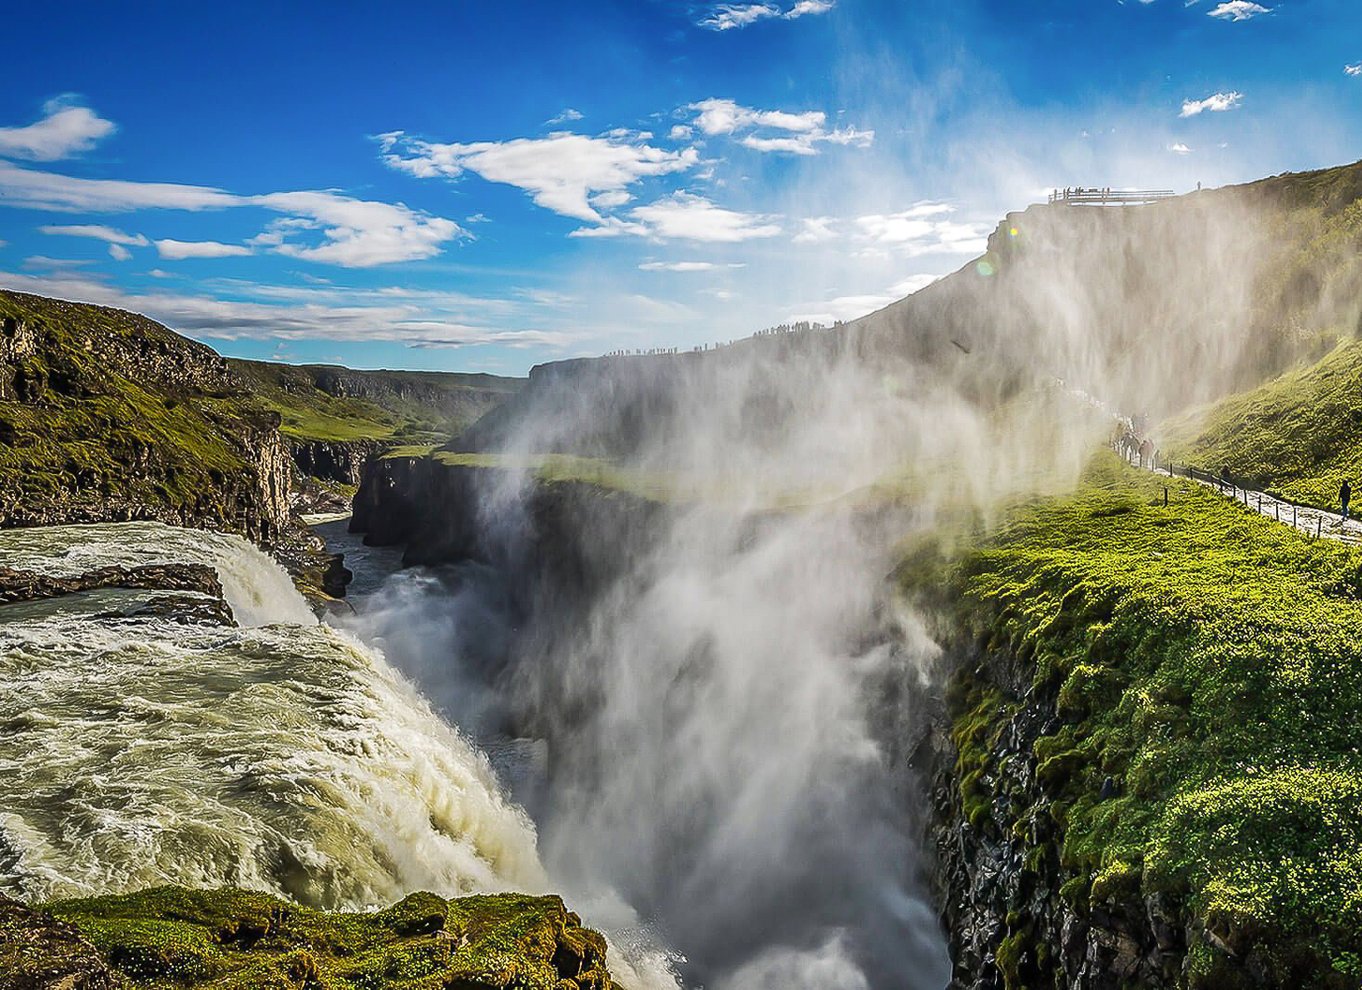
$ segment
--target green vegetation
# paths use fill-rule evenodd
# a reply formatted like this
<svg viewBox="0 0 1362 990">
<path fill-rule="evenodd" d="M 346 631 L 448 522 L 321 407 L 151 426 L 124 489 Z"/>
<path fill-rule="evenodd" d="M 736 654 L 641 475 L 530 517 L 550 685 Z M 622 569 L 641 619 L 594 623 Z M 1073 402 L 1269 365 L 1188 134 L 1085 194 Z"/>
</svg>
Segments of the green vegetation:
<svg viewBox="0 0 1362 990">
<path fill-rule="evenodd" d="M 1020 703 L 982 669 L 959 676 L 950 695 L 962 800 L 972 824 L 1022 834 L 1039 812 L 1062 828 L 1063 894 L 1082 909 L 1108 899 L 1161 893 L 1238 956 L 1237 962 L 1203 942 L 1193 943 L 1189 982 L 1195 987 L 1237 986 L 1245 954 L 1253 952 L 1283 986 L 1355 985 L 1362 971 L 1362 757 L 1356 732 L 1362 709 L 1362 552 L 1328 541 L 1310 541 L 1189 483 L 1173 483 L 1168 507 L 1162 505 L 1164 481 L 1138 475 L 1105 456 L 1095 464 L 1078 495 L 1024 505 L 999 535 L 959 564 L 954 580 L 966 626 L 993 654 L 1013 656 L 1033 670 L 1033 698 L 1054 698 L 1061 723 L 1035 743 L 1036 779 L 1046 798 L 1041 811 L 997 799 L 1007 762 L 1030 754 L 1000 755 L 994 745 Z M 1101 794 L 1109 776 L 1115 793 Z"/>
<path fill-rule="evenodd" d="M 119 311 L 0 291 L 0 318 L 8 329 L 0 342 L 0 359 L 9 351 L 9 362 L 0 360 L 0 520 L 17 511 L 36 519 L 78 500 L 167 507 L 217 517 L 224 525 L 234 521 L 235 505 L 204 505 L 205 499 L 222 501 L 225 481 L 240 489 L 250 453 L 245 436 L 273 428 L 269 416 L 234 399 L 224 365 L 211 350 L 180 338 L 154 322 Z"/>
<path fill-rule="evenodd" d="M 431 455 L 437 463 L 450 467 L 498 468 L 530 472 L 537 480 L 548 483 L 580 483 L 660 501 L 684 496 L 690 489 L 679 480 L 664 475 L 647 473 L 617 465 L 607 460 L 562 454 L 549 454 L 521 456 L 483 453 L 462 453 L 440 450 Z"/>
<path fill-rule="evenodd" d="M 405 444 L 434 444 L 447 440 L 521 387 L 521 380 L 486 375 L 427 372 L 361 371 L 327 366 L 294 366 L 267 362 L 231 360 L 228 365 L 248 384 L 261 403 L 280 414 L 284 434 L 298 439 L 327 441 L 388 440 Z"/>
<path fill-rule="evenodd" d="M 583 927 L 557 897 L 510 894 L 469 897 L 448 901 L 429 893 L 415 893 L 387 910 L 370 913 L 325 913 L 293 905 L 266 895 L 237 889 L 199 890 L 163 887 L 127 895 L 57 902 L 45 907 L 55 917 L 70 924 L 133 986 L 153 988 L 211 987 L 215 990 L 263 990 L 306 987 L 327 990 L 515 988 L 519 990 L 608 990 L 612 986 L 605 968 L 605 939 Z"/>
<path fill-rule="evenodd" d="M 1226 466 L 1243 482 L 1300 503 L 1324 507 L 1336 507 L 1338 491 L 1343 479 L 1362 480 L 1362 342 L 1350 341 L 1340 345 L 1319 362 L 1292 371 L 1260 387 L 1180 417 L 1162 427 L 1167 453 L 1176 459 L 1216 473 Z"/>
</svg>

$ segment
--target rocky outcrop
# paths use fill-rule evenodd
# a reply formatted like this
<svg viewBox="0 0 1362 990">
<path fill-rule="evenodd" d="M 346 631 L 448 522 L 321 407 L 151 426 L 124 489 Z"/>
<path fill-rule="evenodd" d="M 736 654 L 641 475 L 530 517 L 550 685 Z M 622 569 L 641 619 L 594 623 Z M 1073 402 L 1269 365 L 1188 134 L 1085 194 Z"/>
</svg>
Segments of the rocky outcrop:
<svg viewBox="0 0 1362 990">
<path fill-rule="evenodd" d="M 0 897 L 0 986 L 10 990 L 107 990 L 133 984 L 242 990 L 264 987 L 412 986 L 458 988 L 462 990 L 615 990 L 607 967 L 605 938 L 589 928 L 555 896 L 487 895 L 447 900 L 430 893 L 414 893 L 385 910 L 345 914 L 311 910 L 259 893 L 229 888 L 202 890 L 162 887 L 127 895 L 52 903 L 39 910 Z"/>
<path fill-rule="evenodd" d="M 0 605 L 39 600 L 107 588 L 175 592 L 116 611 L 119 616 L 144 616 L 154 614 L 174 621 L 211 623 L 232 626 L 236 623 L 215 571 L 207 565 L 175 563 L 146 565 L 132 567 L 110 566 L 70 577 L 56 577 L 33 572 L 0 567 Z"/>
<path fill-rule="evenodd" d="M 378 440 L 335 441 L 291 439 L 289 445 L 293 459 L 303 476 L 342 485 L 358 486 L 363 479 L 365 466 L 372 457 L 391 446 L 391 442 Z"/>
<path fill-rule="evenodd" d="M 414 457 L 388 456 L 371 461 L 355 501 L 350 531 L 364 533 L 367 545 L 404 545 L 406 565 L 427 565 L 472 560 L 494 563 L 515 578 L 522 601 L 537 595 L 551 594 L 559 601 L 583 601 L 620 576 L 631 549 L 642 545 L 649 532 L 657 531 L 669 504 L 583 480 L 549 480 L 523 468 L 445 463 L 437 455 Z"/>
<path fill-rule="evenodd" d="M 114 971 L 93 945 L 83 937 L 75 926 L 55 918 L 47 913 L 0 896 L 0 986 L 10 990 L 115 990 L 125 985 L 122 977 Z"/>
<path fill-rule="evenodd" d="M 69 577 L 56 577 L 35 572 L 0 567 L 0 605 L 45 598 L 102 588 L 116 588 L 194 592 L 222 599 L 223 591 L 215 571 L 207 565 L 178 563 L 144 565 L 132 567 L 110 566 Z"/>
<path fill-rule="evenodd" d="M 1154 990 L 1182 986 L 1189 943 L 1208 943 L 1209 933 L 1184 930 L 1176 907 L 1159 896 L 1141 898 L 1132 885 L 1091 893 L 1060 860 L 1063 826 L 1048 787 L 1056 768 L 1047 764 L 1042 771 L 1035 753 L 1035 741 L 1056 731 L 1059 721 L 1055 697 L 1043 697 L 1031 688 L 1032 673 L 1004 653 L 987 652 L 971 655 L 954 678 L 949 718 L 941 719 L 929 743 L 935 820 L 930 835 L 936 853 L 939 901 L 956 973 L 951 990 L 1000 990 L 1027 987 L 1063 987 L 1072 990 Z"/>
</svg>

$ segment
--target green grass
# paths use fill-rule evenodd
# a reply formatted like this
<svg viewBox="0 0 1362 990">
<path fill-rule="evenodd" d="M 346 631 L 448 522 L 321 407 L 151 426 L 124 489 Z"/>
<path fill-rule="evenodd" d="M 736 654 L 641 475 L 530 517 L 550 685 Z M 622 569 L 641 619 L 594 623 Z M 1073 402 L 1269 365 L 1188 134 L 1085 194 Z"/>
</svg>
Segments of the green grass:
<svg viewBox="0 0 1362 990">
<path fill-rule="evenodd" d="M 448 901 L 429 893 L 415 893 L 386 910 L 369 913 L 328 913 L 302 908 L 259 893 L 236 889 L 196 890 L 164 886 L 127 895 L 55 902 L 44 908 L 73 925 L 132 986 L 156 988 L 212 987 L 216 990 L 257 990 L 309 987 L 331 990 L 434 990 L 447 987 L 531 990 L 609 990 L 604 938 L 580 925 L 558 897 L 509 894 L 468 897 Z"/>
<path fill-rule="evenodd" d="M 329 441 L 388 440 L 404 444 L 435 444 L 449 439 L 503 399 L 519 389 L 521 380 L 482 375 L 427 372 L 360 371 L 324 366 L 294 366 L 267 362 L 230 360 L 233 371 L 249 383 L 258 400 L 281 415 L 283 432 L 296 439 Z M 338 379 L 349 388 L 364 390 L 372 399 L 352 394 L 333 394 Z"/>
<path fill-rule="evenodd" d="M 1356 484 L 1362 481 L 1362 342 L 1348 341 L 1314 364 L 1290 372 L 1262 386 L 1177 418 L 1161 427 L 1166 452 L 1176 459 L 1217 473 L 1224 467 L 1251 485 L 1303 504 L 1336 508 L 1339 487 L 1346 477 Z"/>
<path fill-rule="evenodd" d="M 407 435 L 412 429 L 404 418 L 371 402 L 360 399 L 336 397 L 316 387 L 311 377 L 305 371 L 290 366 L 258 362 L 232 361 L 234 370 L 251 385 L 255 398 L 281 415 L 281 430 L 287 435 L 298 439 L 331 441 L 386 440 L 397 434 Z"/>
<path fill-rule="evenodd" d="M 1173 483 L 1169 507 L 1161 505 L 1164 482 L 1138 475 L 1103 457 L 1077 496 L 1022 507 L 1003 531 L 960 564 L 953 581 L 964 623 L 989 649 L 1013 653 L 1033 671 L 1036 696 L 1056 698 L 1061 725 L 1036 743 L 1037 780 L 1052 803 L 1048 812 L 1061 828 L 1065 893 L 1081 905 L 1133 894 L 1163 893 L 1241 953 L 1255 948 L 1285 985 L 1325 985 L 1326 973 L 1356 980 L 1362 944 L 1362 758 L 1357 727 L 1362 721 L 1362 553 L 1330 541 L 1311 541 L 1188 483 Z M 978 672 L 963 675 L 952 689 L 952 706 L 963 803 L 972 820 L 988 824 L 999 769 L 988 749 L 1019 703 Z M 1234 985 L 1222 958 L 1199 946 L 1192 960 L 1191 985 L 1206 988 Z M 1029 809 L 1013 807 L 1001 829 L 1026 821 Z M 1118 783 L 1117 796 L 1101 801 L 1099 791 L 1108 775 Z"/>
<path fill-rule="evenodd" d="M 246 472 L 248 452 L 241 435 L 270 428 L 269 415 L 232 395 L 226 369 L 209 349 L 185 340 L 149 320 L 115 310 L 66 303 L 0 291 L 0 316 L 19 320 L 36 329 L 39 349 L 0 369 L 21 398 L 0 399 L 0 518 L 16 511 L 39 514 L 50 510 L 60 516 L 71 503 L 102 501 L 190 509 L 230 526 L 237 508 L 227 503 L 223 487 Z"/>
</svg>

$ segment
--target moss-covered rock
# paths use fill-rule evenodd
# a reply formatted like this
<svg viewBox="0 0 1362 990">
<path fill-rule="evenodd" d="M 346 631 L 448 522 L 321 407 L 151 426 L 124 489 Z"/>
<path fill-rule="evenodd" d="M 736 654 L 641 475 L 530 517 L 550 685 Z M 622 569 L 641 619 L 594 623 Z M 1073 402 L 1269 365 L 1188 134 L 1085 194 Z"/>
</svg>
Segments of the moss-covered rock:
<svg viewBox="0 0 1362 990">
<path fill-rule="evenodd" d="M 289 525 L 292 466 L 279 429 L 279 416 L 253 400 L 217 353 L 141 316 L 117 310 L 0 290 L 0 526 L 147 519 L 233 531 L 264 543 L 279 537 Z"/>
<path fill-rule="evenodd" d="M 292 990 L 305 987 L 350 990 L 462 988 L 468 990 L 609 990 L 614 986 L 606 969 L 606 942 L 553 896 L 485 895 L 448 901 L 429 893 L 416 893 L 384 911 L 327 914 L 240 889 L 201 890 L 163 887 L 127 895 L 57 902 L 36 911 L 9 903 L 0 908 L 0 987 L 53 987 L 66 984 L 5 982 L 32 972 L 106 973 L 106 983 L 74 983 L 70 986 L 212 987 L 216 990 Z"/>
<path fill-rule="evenodd" d="M 1163 506 L 1163 482 L 1103 459 L 1076 496 L 1029 506 L 960 565 L 955 580 L 965 661 L 949 694 L 954 761 L 941 782 L 945 813 L 969 823 L 942 833 L 958 939 L 978 980 L 999 973 L 1007 986 L 1355 987 L 1362 976 L 1362 773 L 1355 728 L 1362 715 L 1362 555 L 1356 548 L 1306 538 L 1189 483 L 1170 482 L 1169 505 Z"/>
</svg>

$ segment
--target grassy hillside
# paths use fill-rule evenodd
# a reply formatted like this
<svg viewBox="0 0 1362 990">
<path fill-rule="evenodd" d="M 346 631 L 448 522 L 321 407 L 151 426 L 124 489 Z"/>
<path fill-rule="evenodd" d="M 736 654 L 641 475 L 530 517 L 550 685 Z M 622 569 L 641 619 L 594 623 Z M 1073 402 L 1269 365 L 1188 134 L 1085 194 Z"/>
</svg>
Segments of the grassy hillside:
<svg viewBox="0 0 1362 990">
<path fill-rule="evenodd" d="M 381 440 L 405 444 L 440 443 L 459 432 L 520 388 L 524 380 L 487 375 L 430 372 L 360 371 L 330 366 L 298 366 L 232 359 L 228 363 L 267 407 L 280 413 L 284 434 L 297 439 L 330 441 Z"/>
<path fill-rule="evenodd" d="M 605 967 L 605 939 L 583 927 L 558 898 L 507 894 L 445 900 L 430 893 L 413 894 L 386 910 L 370 913 L 330 914 L 299 907 L 262 894 L 234 889 L 200 891 L 166 887 L 128 895 L 58 902 L 45 909 L 85 940 L 84 955 L 95 955 L 130 987 L 167 988 L 212 987 L 218 990 L 283 990 L 301 987 L 347 989 L 460 987 L 485 990 L 609 990 L 613 986 Z M 0 905 L 0 983 L 19 986 L 57 986 L 62 972 L 82 972 L 81 944 L 26 910 Z"/>
<path fill-rule="evenodd" d="M 1355 488 L 1362 480 L 1362 342 L 1351 340 L 1340 345 L 1318 362 L 1295 369 L 1264 385 L 1178 417 L 1159 428 L 1166 454 L 1209 471 L 1219 472 L 1224 466 L 1246 483 L 1303 504 L 1335 507 L 1339 488 L 1344 478 L 1351 478 Z"/>
<path fill-rule="evenodd" d="M 259 462 L 276 424 L 271 414 L 249 401 L 219 355 L 145 318 L 118 310 L 0 291 L 0 522 L 139 517 L 201 520 L 227 528 L 243 529 L 243 514 L 271 514 L 258 502 L 271 497 L 267 467 Z"/>
<path fill-rule="evenodd" d="M 1283 986 L 1356 986 L 1362 967 L 1362 769 L 1355 728 L 1362 717 L 1362 553 L 1327 541 L 1312 542 L 1188 483 L 1172 483 L 1170 505 L 1162 506 L 1163 483 L 1103 459 L 1076 497 L 1032 504 L 961 566 L 954 580 L 964 623 L 988 653 L 1013 656 L 1032 679 L 1025 696 L 1014 694 L 985 666 L 958 675 L 952 691 L 953 736 L 958 747 L 957 781 L 970 822 L 1004 842 L 1039 833 L 1037 815 L 1058 830 L 1064 897 L 1083 913 L 1113 901 L 1161 895 L 1194 930 L 1212 933 L 1191 946 L 1191 987 L 1239 987 L 1247 960 L 1257 960 Z M 1059 716 L 1027 753 L 1000 755 L 1001 735 L 1024 708 L 1052 698 Z M 1044 798 L 1033 805 L 1008 791 L 1009 761 L 1032 760 Z M 1023 911 L 1009 921 L 1013 950 L 1025 943 L 1027 920 Z M 1036 972 L 1022 980 L 1012 958 L 1014 985 L 1043 984 Z"/>
</svg>

